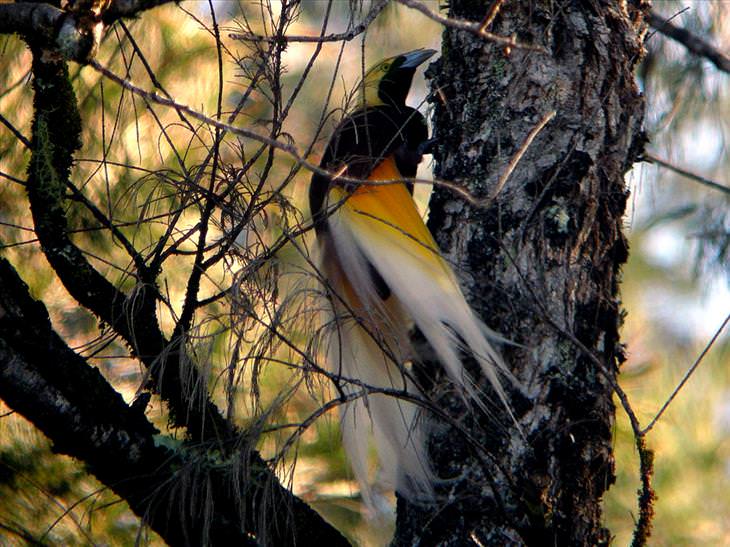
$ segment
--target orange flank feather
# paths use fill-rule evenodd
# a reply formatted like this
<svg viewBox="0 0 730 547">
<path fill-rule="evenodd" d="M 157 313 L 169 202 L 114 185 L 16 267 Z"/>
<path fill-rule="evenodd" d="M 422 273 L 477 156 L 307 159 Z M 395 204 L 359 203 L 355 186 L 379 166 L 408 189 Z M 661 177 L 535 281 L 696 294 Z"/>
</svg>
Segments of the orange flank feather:
<svg viewBox="0 0 730 547">
<path fill-rule="evenodd" d="M 409 191 L 403 183 L 391 184 L 362 184 L 348 198 L 346 193 L 342 188 L 334 187 L 329 194 L 336 200 L 346 200 L 343 206 L 362 217 L 361 222 L 369 225 L 370 229 L 401 241 L 402 246 L 442 272 L 446 276 L 451 277 L 451 271 L 441 257 L 438 247 L 420 215 Z M 375 167 L 368 180 L 373 182 L 403 179 L 392 156 L 385 159 Z"/>
<path fill-rule="evenodd" d="M 405 180 L 414 177 L 429 138 L 424 116 L 404 104 L 415 68 L 434 52 L 418 50 L 382 61 L 366 73 L 362 97 L 367 106 L 352 113 L 340 123 L 328 145 L 320 165 L 333 175 L 313 174 L 309 197 L 316 230 L 320 267 L 326 282 L 330 305 L 325 307 L 330 316 L 325 323 L 331 327 L 323 341 L 328 367 L 342 393 L 358 396 L 341 407 L 341 426 L 344 446 L 366 503 L 371 510 L 378 506 L 373 483 L 390 486 L 413 501 L 433 499 L 435 478 L 427 453 L 428 414 L 412 401 L 423 396 L 410 371 L 409 363 L 418 359 L 409 337 L 414 324 L 430 347 L 429 361 L 437 360 L 463 394 L 479 404 L 481 394 L 460 361 L 463 350 L 471 355 L 508 409 L 500 376 L 512 378 L 489 340 L 498 338 L 479 320 L 465 299 L 453 270 L 440 253 L 407 188 Z M 373 439 L 380 464 L 377 481 L 371 477 L 368 454 Z M 337 180 L 340 169 L 350 177 L 368 181 L 355 186 Z"/>
<path fill-rule="evenodd" d="M 320 239 L 323 268 L 335 294 L 333 308 L 339 326 L 338 335 L 331 338 L 328 359 L 330 368 L 346 379 L 356 379 L 371 387 L 404 390 L 414 395 L 420 394 L 403 363 L 416 358 L 407 335 L 415 322 L 453 381 L 472 397 L 477 397 L 473 382 L 464 371 L 460 357 L 461 348 L 468 347 L 503 400 L 504 396 L 497 371 L 506 371 L 500 358 L 487 339 L 489 331 L 474 314 L 465 300 L 453 271 L 441 255 L 404 183 L 364 184 L 351 193 L 336 185 L 329 190 L 328 201 L 332 208 L 327 236 Z M 343 439 L 356 475 L 361 483 L 368 484 L 367 466 L 368 436 L 363 434 L 363 424 L 373 433 L 381 462 L 381 481 L 389 483 L 402 493 L 416 499 L 432 496 L 433 475 L 425 450 L 425 432 L 416 404 L 377 393 L 358 400 L 344 410 L 342 418 Z M 402 180 L 393 157 L 387 157 L 375 167 L 368 178 L 370 182 Z M 372 272 L 377 272 L 389 289 L 389 296 L 384 300 L 379 294 Z M 371 492 L 364 486 L 363 495 L 371 506 Z M 353 385 L 344 391 L 357 391 Z"/>
</svg>

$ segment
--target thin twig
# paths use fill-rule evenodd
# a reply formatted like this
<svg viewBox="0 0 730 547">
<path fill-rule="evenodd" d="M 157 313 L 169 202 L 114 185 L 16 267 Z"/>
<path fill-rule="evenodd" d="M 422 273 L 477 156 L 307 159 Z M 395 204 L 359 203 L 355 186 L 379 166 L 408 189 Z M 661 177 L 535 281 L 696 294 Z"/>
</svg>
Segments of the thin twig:
<svg viewBox="0 0 730 547">
<path fill-rule="evenodd" d="M 0 122 L 8 128 L 13 134 L 26 148 L 31 149 L 31 145 L 30 140 L 26 137 L 8 120 L 0 113 Z"/>
<path fill-rule="evenodd" d="M 487 199 L 488 202 L 494 200 L 503 188 L 506 182 L 525 153 L 536 137 L 542 130 L 556 115 L 556 111 L 554 110 L 544 116 L 540 121 L 530 132 L 521 146 L 513 156 L 499 180 Z"/>
<path fill-rule="evenodd" d="M 689 179 L 713 189 L 717 190 L 730 195 L 730 187 L 724 185 L 697 174 L 676 166 L 649 153 L 645 153 L 641 159 L 641 160 L 659 165 L 677 173 Z"/>
<path fill-rule="evenodd" d="M 431 10 L 423 4 L 415 0 L 396 0 L 400 3 L 410 8 L 417 10 L 431 19 L 442 24 L 447 27 L 466 31 L 474 34 L 489 41 L 511 48 L 547 53 L 547 51 L 541 46 L 526 44 L 517 41 L 513 36 L 507 37 L 487 31 L 482 28 L 482 23 L 477 23 L 465 20 L 443 16 Z"/>
<path fill-rule="evenodd" d="M 687 382 L 701 363 L 705 356 L 714 344 L 730 320 L 730 315 L 729 313 L 722 323 L 691 367 L 687 371 L 679 383 L 672 392 L 655 416 L 645 428 L 640 431 L 641 436 L 645 435 L 652 429 Z"/>
<path fill-rule="evenodd" d="M 650 12 L 648 19 L 649 24 L 659 32 L 664 35 L 682 44 L 691 52 L 699 56 L 707 59 L 723 72 L 730 73 L 730 58 L 704 39 L 683 28 L 675 26 L 666 18 L 654 12 Z"/>
<path fill-rule="evenodd" d="M 130 242 L 116 224 L 114 224 L 110 216 L 107 216 L 98 209 L 94 203 L 90 200 L 74 185 L 69 181 L 67 181 L 67 186 L 71 191 L 73 195 L 73 199 L 84 205 L 92 215 L 100 224 L 111 232 L 112 236 L 120 242 L 128 254 L 133 260 L 138 271 L 141 274 L 146 271 L 146 266 L 143 259 L 139 254 L 131 241 Z"/>
<path fill-rule="evenodd" d="M 313 43 L 319 43 L 343 41 L 344 42 L 350 41 L 367 30 L 372 22 L 380 13 L 390 1 L 388 0 L 382 0 L 374 5 L 363 20 L 356 26 L 345 32 L 333 34 L 316 36 L 296 35 L 284 35 L 266 36 L 249 33 L 229 33 L 231 39 L 242 41 L 269 42 L 281 42 L 288 43 L 292 42 Z"/>
<path fill-rule="evenodd" d="M 215 208 L 215 199 L 207 199 L 200 216 L 198 235 L 194 262 L 186 284 L 186 289 L 182 311 L 175 327 L 175 336 L 181 336 L 189 330 L 194 317 L 201 278 L 205 270 L 202 267 L 205 252 L 209 226 L 209 220 Z M 223 75 L 223 59 L 220 36 L 220 32 L 212 0 L 208 1 L 213 33 L 216 45 L 218 76 L 216 106 L 216 119 L 220 120 L 222 115 Z M 206 166 L 212 155 L 212 164 L 207 192 L 210 196 L 214 193 L 216 176 L 219 167 L 221 134 L 221 129 L 216 127 L 214 142 L 205 162 Z M 203 170 L 201 168 L 200 173 L 202 177 Z"/>
<path fill-rule="evenodd" d="M 0 171 L 0 177 L 5 178 L 13 182 L 22 186 L 27 186 L 27 182 L 24 180 L 16 177 L 10 174 Z"/>
<path fill-rule="evenodd" d="M 485 32 L 487 28 L 491 25 L 498 14 L 502 6 L 503 0 L 494 0 L 488 11 L 484 18 L 479 27 L 479 32 Z"/>
<path fill-rule="evenodd" d="M 235 135 L 257 141 L 265 145 L 279 150 L 289 155 L 293 161 L 311 172 L 331 178 L 332 173 L 304 159 L 295 146 L 256 132 L 211 118 L 187 106 L 153 92 L 148 92 L 103 66 L 98 61 L 92 60 L 88 65 L 124 88 L 148 101 L 172 108 L 213 127 L 222 129 Z M 440 179 L 429 180 L 415 178 L 407 181 L 416 184 L 422 184 L 442 186 L 451 190 L 476 207 L 485 207 L 491 200 L 476 197 L 458 184 Z M 337 179 L 343 183 L 349 183 L 375 186 L 402 183 L 404 179 L 397 179 L 378 181 L 370 181 L 359 178 L 342 176 Z"/>
</svg>

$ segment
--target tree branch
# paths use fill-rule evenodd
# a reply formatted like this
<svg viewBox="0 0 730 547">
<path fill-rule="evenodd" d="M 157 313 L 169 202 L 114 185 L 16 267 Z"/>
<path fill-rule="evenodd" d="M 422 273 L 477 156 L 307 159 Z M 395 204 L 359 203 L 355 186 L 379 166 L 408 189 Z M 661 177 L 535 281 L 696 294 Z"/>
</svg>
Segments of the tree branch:
<svg viewBox="0 0 730 547">
<path fill-rule="evenodd" d="M 46 307 L 29 296 L 27 287 L 7 261 L 0 258 L 0 396 L 10 407 L 28 419 L 52 440 L 55 450 L 84 462 L 95 476 L 127 501 L 135 512 L 171 545 L 259 545 L 348 545 L 342 536 L 305 504 L 281 486 L 257 453 L 244 446 L 222 463 L 217 452 L 205 453 L 210 448 L 181 444 L 170 449 L 158 442 L 157 432 L 141 411 L 129 407 L 96 369 L 92 368 L 52 330 Z"/>
<path fill-rule="evenodd" d="M 714 46 L 702 38 L 681 27 L 676 26 L 666 18 L 654 12 L 650 12 L 648 19 L 649 24 L 660 33 L 682 44 L 691 52 L 699 56 L 707 59 L 720 70 L 730 74 L 730 57 L 721 52 Z"/>
<path fill-rule="evenodd" d="M 33 149 L 29 166 L 27 188 L 35 230 L 44 253 L 65 287 L 76 300 L 119 333 L 149 370 L 155 382 L 154 387 L 169 404 L 172 423 L 179 427 L 186 427 L 193 438 L 207 440 L 236 437 L 235 431 L 206 394 L 192 394 L 188 384 L 202 390 L 207 384 L 186 355 L 181 340 L 166 341 L 156 317 L 157 292 L 154 271 L 137 269 L 138 284 L 129 296 L 117 289 L 89 263 L 83 253 L 69 238 L 64 201 L 73 155 L 80 143 L 80 121 L 66 65 L 62 62 L 43 62 L 41 53 L 34 48 L 33 75 L 35 117 L 33 124 Z M 190 406 L 190 398 L 194 395 L 201 403 Z"/>
<path fill-rule="evenodd" d="M 104 24 L 108 26 L 119 19 L 126 18 L 134 18 L 144 11 L 172 2 L 179 3 L 180 0 L 113 0 L 108 7 L 102 14 L 101 18 Z"/>
<path fill-rule="evenodd" d="M 85 63 L 95 55 L 101 35 L 101 25 L 96 22 L 93 17 L 61 10 L 49 4 L 26 2 L 20 2 L 11 4 L 0 4 L 0 33 L 6 34 L 13 33 L 20 34 L 47 50 L 56 52 L 65 58 L 74 60 L 80 63 Z"/>
<path fill-rule="evenodd" d="M 410 8 L 415 9 L 434 21 L 440 23 L 446 27 L 465 31 L 473 34 L 481 38 L 503 46 L 510 49 L 514 48 L 537 52 L 546 53 L 545 48 L 537 45 L 527 44 L 519 42 L 512 36 L 509 37 L 500 35 L 485 30 L 491 23 L 493 8 L 490 8 L 482 22 L 473 22 L 466 20 L 450 17 L 443 16 L 432 10 L 422 3 L 416 0 L 396 0 L 400 3 Z"/>
<path fill-rule="evenodd" d="M 717 190 L 726 194 L 730 194 L 730 187 L 719 183 L 675 165 L 657 157 L 650 153 L 644 153 L 642 157 L 639 159 L 668 169 L 690 180 L 692 180 L 707 187 Z"/>
<path fill-rule="evenodd" d="M 339 41 L 348 42 L 360 35 L 368 29 L 373 21 L 385 7 L 389 2 L 389 0 L 381 0 L 372 6 L 365 18 L 357 25 L 345 32 L 326 35 L 313 36 L 299 35 L 283 35 L 267 36 L 248 33 L 230 33 L 229 37 L 234 40 L 260 42 L 282 42 L 287 43 L 291 42 L 312 43 L 316 43 L 335 42 Z"/>
<path fill-rule="evenodd" d="M 19 2 L 15 3 L 0 3 L 0 34 L 10 34 L 33 35 L 37 39 L 43 39 L 52 43 L 55 39 L 55 33 L 54 28 L 59 19 L 65 15 L 63 11 L 49 4 L 26 2 Z"/>
<path fill-rule="evenodd" d="M 64 58 L 85 64 L 95 55 L 104 27 L 123 17 L 133 17 L 144 11 L 174 0 L 111 0 L 108 6 L 104 6 L 104 2 L 69 2 L 66 9 L 60 9 L 50 4 L 37 2 L 0 3 L 0 34 L 19 34 L 44 49 L 58 53 Z"/>
</svg>

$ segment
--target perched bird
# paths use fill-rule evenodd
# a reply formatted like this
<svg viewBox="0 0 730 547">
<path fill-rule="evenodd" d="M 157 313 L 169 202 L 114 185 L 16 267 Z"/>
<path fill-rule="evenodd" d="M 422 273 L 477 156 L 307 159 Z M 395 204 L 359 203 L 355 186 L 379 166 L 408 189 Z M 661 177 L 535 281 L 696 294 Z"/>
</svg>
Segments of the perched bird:
<svg viewBox="0 0 730 547">
<path fill-rule="evenodd" d="M 454 273 L 440 253 L 412 198 L 412 181 L 425 148 L 430 144 L 425 117 L 405 103 L 416 68 L 436 52 L 432 50 L 420 49 L 383 60 L 367 71 L 361 83 L 358 108 L 345 117 L 335 130 L 319 166 L 332 175 L 313 174 L 308 195 L 317 238 L 319 269 L 328 289 L 331 315 L 326 345 L 326 358 L 330 372 L 342 379 L 337 384 L 342 394 L 360 393 L 366 387 L 401 391 L 416 396 L 420 393 L 407 363 L 417 358 L 409 341 L 409 331 L 417 325 L 450 377 L 469 398 L 478 395 L 461 362 L 460 350 L 469 350 L 504 401 L 499 371 L 505 369 L 499 355 L 489 342 L 490 332 L 468 306 Z M 390 394 L 372 392 L 343 405 L 341 412 L 342 439 L 355 476 L 360 483 L 366 504 L 373 506 L 367 460 L 370 438 L 374 438 L 380 464 L 380 480 L 413 500 L 432 497 L 434 476 L 427 456 L 423 420 L 417 404 Z"/>
</svg>

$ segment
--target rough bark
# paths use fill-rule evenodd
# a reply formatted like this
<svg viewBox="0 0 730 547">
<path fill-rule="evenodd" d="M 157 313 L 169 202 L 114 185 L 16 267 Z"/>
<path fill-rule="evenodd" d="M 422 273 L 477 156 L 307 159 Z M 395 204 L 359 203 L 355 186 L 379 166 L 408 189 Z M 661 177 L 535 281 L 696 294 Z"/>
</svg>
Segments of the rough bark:
<svg viewBox="0 0 730 547">
<path fill-rule="evenodd" d="M 441 60 L 429 70 L 436 96 L 434 111 L 436 178 L 460 184 L 479 199 L 493 195 L 507 164 L 535 126 L 553 109 L 557 116 L 540 132 L 495 199 L 477 208 L 445 188 L 437 188 L 430 204 L 430 227 L 448 256 L 462 267 L 473 304 L 487 324 L 521 346 L 504 346 L 504 354 L 522 388 L 512 389 L 512 404 L 523 435 L 499 409 L 489 418 L 478 411 L 465 414 L 458 399 L 442 395 L 471 437 L 443 426 L 434 432 L 431 451 L 442 478 L 455 478 L 443 485 L 439 507 L 413 507 L 400 500 L 396 545 L 595 545 L 608 543 L 611 534 L 601 524 L 601 496 L 615 480 L 611 442 L 614 413 L 611 388 L 623 357 L 618 331 L 622 315 L 618 293 L 621 265 L 629 255 L 621 224 L 628 193 L 623 177 L 641 151 L 644 139 L 641 129 L 644 105 L 632 72 L 642 53 L 643 7 L 637 2 L 506 1 L 489 30 L 504 36 L 516 35 L 517 41 L 544 46 L 547 53 L 504 48 L 462 31 L 445 29 Z M 450 16 L 481 22 L 487 10 L 483 2 L 451 0 Z"/>
<path fill-rule="evenodd" d="M 618 333 L 621 317 L 618 295 L 619 267 L 628 255 L 620 224 L 627 196 L 622 176 L 641 150 L 643 105 L 631 73 L 641 53 L 642 13 L 636 3 L 547 1 L 505 2 L 490 31 L 546 47 L 546 54 L 517 49 L 510 51 L 465 31 L 445 30 L 442 61 L 430 71 L 439 100 L 435 103 L 436 177 L 459 183 L 480 199 L 493 194 L 503 170 L 532 129 L 553 109 L 558 115 L 537 137 L 504 186 L 487 206 L 472 206 L 445 188 L 437 188 L 431 203 L 431 229 L 452 259 L 462 266 L 474 306 L 488 324 L 518 344 L 503 351 L 522 388 L 511 388 L 512 405 L 522 433 L 497 405 L 492 416 L 464 409 L 460 397 L 440 392 L 445 407 L 458 417 L 458 428 L 435 427 L 431 450 L 440 475 L 445 478 L 438 507 L 423 508 L 400 501 L 396 545 L 528 544 L 587 545 L 606 543 L 610 533 L 601 526 L 600 497 L 614 479 L 611 448 L 612 386 L 622 356 Z M 156 368 L 154 363 L 185 361 L 180 348 L 163 336 L 155 319 L 154 272 L 139 266 L 140 295 L 124 295 L 93 270 L 68 236 L 63 201 L 80 130 L 64 63 L 42 60 L 40 49 L 53 40 L 50 36 L 35 48 L 34 75 L 36 96 L 32 159 L 28 180 L 31 207 L 42 249 L 71 294 L 123 337 L 158 379 L 157 388 L 170 406 L 172 418 L 199 442 L 217 441 L 228 463 L 233 456 L 245 457 L 246 465 L 227 467 L 196 456 L 190 483 L 177 481 L 192 455 L 156 446 L 152 427 L 53 333 L 44 308 L 30 299 L 11 268 L 3 262 L 0 287 L 15 287 L 0 294 L 0 396 L 50 436 L 57 450 L 85 461 L 92 472 L 130 502 L 172 545 L 207 541 L 246 544 L 268 518 L 268 535 L 255 538 L 261 542 L 336 545 L 345 541 L 305 505 L 282 489 L 257 453 L 239 446 L 246 441 L 207 399 L 202 408 L 188 409 L 178 367 Z M 480 21 L 487 10 L 483 2 L 451 1 L 451 16 Z M 121 17 L 129 6 L 155 5 L 159 2 L 112 2 Z M 202 507 L 211 491 L 216 513 Z M 19 17 L 34 11 L 11 8 Z"/>
</svg>

